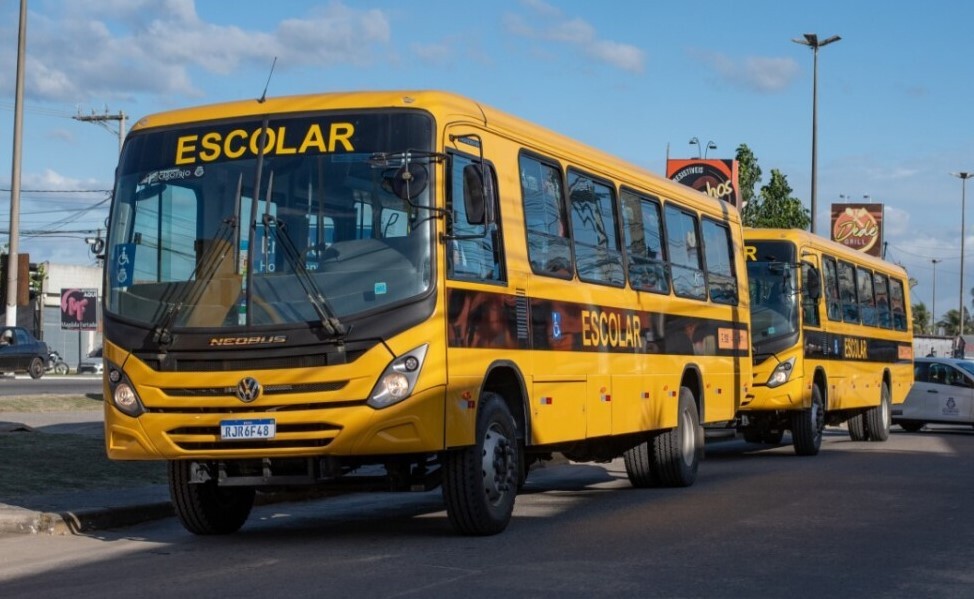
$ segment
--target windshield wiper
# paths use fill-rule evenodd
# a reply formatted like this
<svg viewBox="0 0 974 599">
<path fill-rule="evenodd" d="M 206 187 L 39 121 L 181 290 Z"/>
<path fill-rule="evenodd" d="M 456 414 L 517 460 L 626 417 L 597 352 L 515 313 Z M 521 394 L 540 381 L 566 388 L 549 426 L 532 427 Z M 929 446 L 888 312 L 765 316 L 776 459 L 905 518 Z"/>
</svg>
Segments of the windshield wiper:
<svg viewBox="0 0 974 599">
<path fill-rule="evenodd" d="M 214 277 L 228 254 L 234 250 L 230 241 L 237 226 L 236 219 L 231 217 L 222 221 L 213 240 L 209 245 L 194 270 L 190 275 L 191 283 L 174 294 L 168 310 L 159 323 L 153 330 L 153 341 L 163 349 L 172 342 L 172 328 L 179 314 L 186 305 L 195 306 L 202 296 L 207 286 Z"/>
<path fill-rule="evenodd" d="M 305 266 L 298 251 L 286 229 L 285 223 L 273 215 L 266 213 L 262 216 L 265 231 L 272 231 L 283 249 L 285 258 L 292 268 L 306 295 L 307 300 L 318 316 L 321 324 L 327 334 L 341 340 L 346 338 L 351 329 L 341 322 Z"/>
</svg>

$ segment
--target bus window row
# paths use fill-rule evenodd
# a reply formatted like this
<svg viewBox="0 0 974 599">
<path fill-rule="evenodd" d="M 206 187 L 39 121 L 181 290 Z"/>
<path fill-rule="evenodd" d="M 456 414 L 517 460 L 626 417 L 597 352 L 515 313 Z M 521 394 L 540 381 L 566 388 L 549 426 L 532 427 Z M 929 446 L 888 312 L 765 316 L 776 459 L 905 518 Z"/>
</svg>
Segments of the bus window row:
<svg viewBox="0 0 974 599">
<path fill-rule="evenodd" d="M 823 281 L 827 315 L 829 320 L 899 330 L 907 330 L 907 322 L 903 282 L 879 272 L 828 256 L 823 256 Z"/>
<path fill-rule="evenodd" d="M 622 288 L 628 283 L 632 289 L 726 304 L 737 304 L 737 274 L 734 267 L 732 238 L 728 223 L 697 214 L 695 210 L 625 187 L 618 190 L 613 183 L 572 168 L 563 171 L 555 161 L 523 153 L 518 160 L 529 261 L 533 272 L 540 275 L 569 279 L 577 275 L 580 281 Z"/>
</svg>

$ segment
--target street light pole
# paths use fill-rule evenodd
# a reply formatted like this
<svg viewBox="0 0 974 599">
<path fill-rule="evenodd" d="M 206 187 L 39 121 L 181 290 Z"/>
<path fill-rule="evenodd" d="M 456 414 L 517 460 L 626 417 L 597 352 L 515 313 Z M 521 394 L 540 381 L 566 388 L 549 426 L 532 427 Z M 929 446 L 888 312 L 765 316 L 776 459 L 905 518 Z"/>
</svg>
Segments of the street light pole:
<svg viewBox="0 0 974 599">
<path fill-rule="evenodd" d="M 962 172 L 950 173 L 962 180 L 962 209 L 961 228 L 960 251 L 960 272 L 959 311 L 959 326 L 960 336 L 964 335 L 965 324 L 964 319 L 964 245 L 966 232 L 965 223 L 966 195 L 966 180 L 974 176 L 974 172 Z"/>
<path fill-rule="evenodd" d="M 835 35 L 820 41 L 817 34 L 804 34 L 802 39 L 796 38 L 791 41 L 808 46 L 813 50 L 813 93 L 812 116 L 812 151 L 811 174 L 811 196 L 810 200 L 811 232 L 816 233 L 816 216 L 817 150 L 817 57 L 819 48 L 840 40 L 841 36 Z"/>
<path fill-rule="evenodd" d="M 936 265 L 943 260 L 933 259 L 931 261 L 933 265 L 933 275 L 932 298 L 932 314 L 931 318 L 932 322 L 932 332 L 936 334 L 937 325 L 936 324 Z"/>
</svg>

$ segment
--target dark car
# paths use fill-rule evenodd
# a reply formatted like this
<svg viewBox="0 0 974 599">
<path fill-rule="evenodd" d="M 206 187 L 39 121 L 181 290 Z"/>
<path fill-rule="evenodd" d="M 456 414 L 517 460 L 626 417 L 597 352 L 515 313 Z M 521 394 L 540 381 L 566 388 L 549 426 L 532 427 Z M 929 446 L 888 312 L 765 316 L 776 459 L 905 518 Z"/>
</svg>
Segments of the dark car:
<svg viewBox="0 0 974 599">
<path fill-rule="evenodd" d="M 49 355 L 49 349 L 45 342 L 37 340 L 28 330 L 21 327 L 8 327 L 0 327 L 0 372 L 28 372 L 32 378 L 37 379 L 44 375 Z"/>
</svg>

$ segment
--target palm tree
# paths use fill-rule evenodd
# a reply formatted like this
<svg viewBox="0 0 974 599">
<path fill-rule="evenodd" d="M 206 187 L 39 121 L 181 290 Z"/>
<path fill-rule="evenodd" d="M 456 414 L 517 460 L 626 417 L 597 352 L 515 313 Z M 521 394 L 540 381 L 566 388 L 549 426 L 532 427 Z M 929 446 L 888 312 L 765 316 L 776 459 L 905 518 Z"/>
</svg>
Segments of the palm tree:
<svg viewBox="0 0 974 599">
<path fill-rule="evenodd" d="M 958 314 L 958 310 L 953 309 L 946 312 L 942 320 L 936 324 L 944 329 L 945 335 L 954 336 L 960 334 L 960 320 Z M 970 319 L 970 315 L 965 306 L 964 311 L 964 328 L 965 332 L 974 332 L 971 327 Z"/>
<path fill-rule="evenodd" d="M 912 306 L 913 327 L 916 334 L 930 334 L 934 328 L 932 321 L 932 315 L 928 312 L 927 308 L 923 302 L 921 302 Z"/>
</svg>

